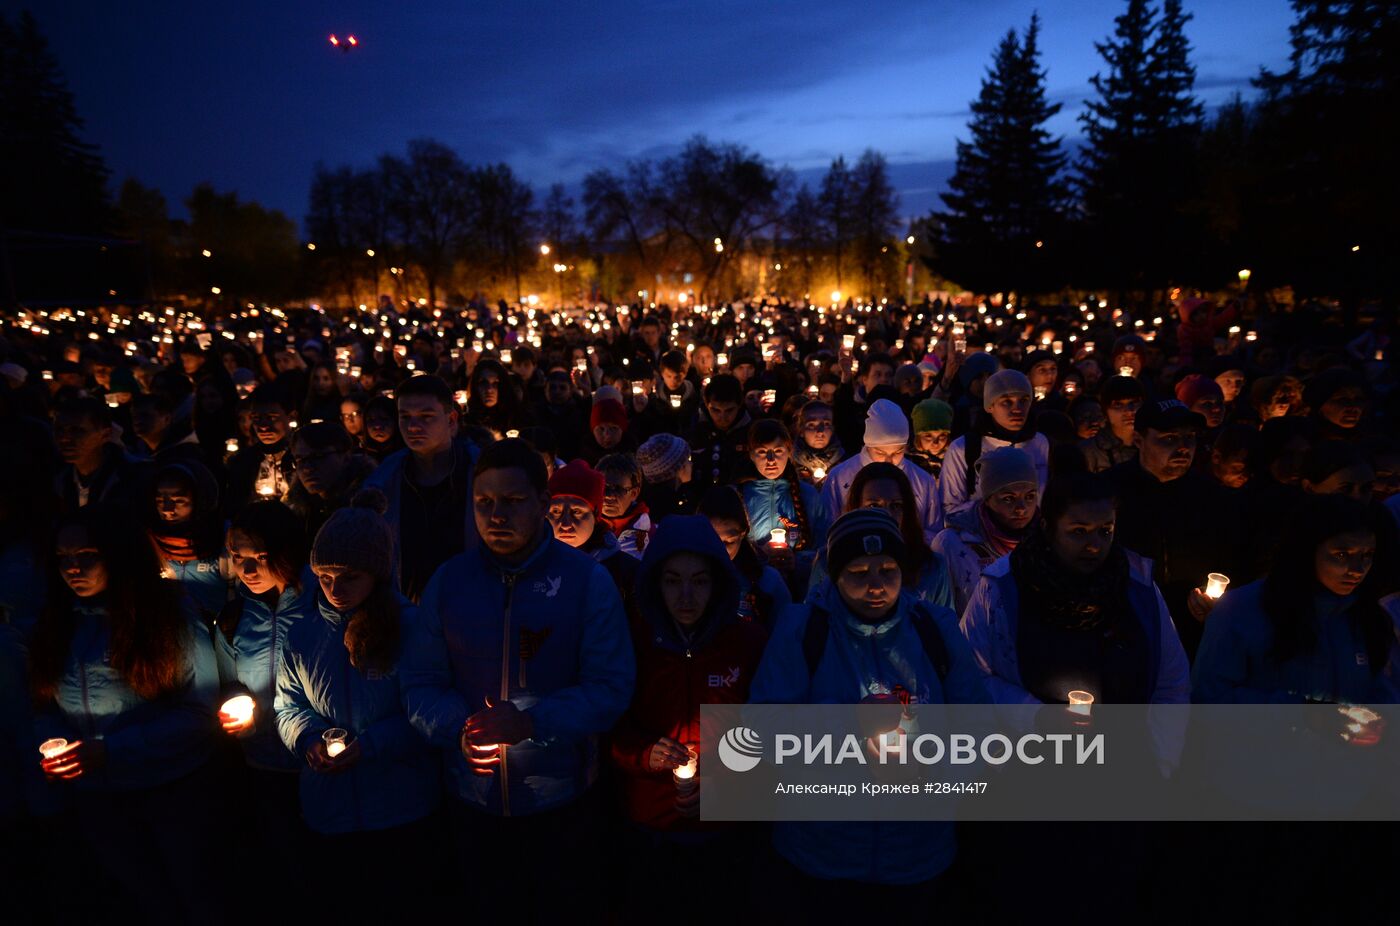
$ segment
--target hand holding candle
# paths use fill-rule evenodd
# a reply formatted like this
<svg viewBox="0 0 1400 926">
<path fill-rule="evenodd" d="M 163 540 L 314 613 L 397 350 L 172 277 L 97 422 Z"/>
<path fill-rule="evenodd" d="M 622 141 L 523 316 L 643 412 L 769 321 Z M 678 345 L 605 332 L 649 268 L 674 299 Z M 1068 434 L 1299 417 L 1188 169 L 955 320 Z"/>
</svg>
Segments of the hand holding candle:
<svg viewBox="0 0 1400 926">
<path fill-rule="evenodd" d="M 222 729 L 227 733 L 237 735 L 249 730 L 254 726 L 255 706 L 254 698 L 245 694 L 233 697 L 224 702 L 219 711 L 219 719 Z"/>
<path fill-rule="evenodd" d="M 77 779 L 86 773 L 100 770 L 105 764 L 105 743 L 100 739 L 69 742 L 61 738 L 46 740 L 40 747 L 41 757 L 41 769 L 50 781 Z"/>
<path fill-rule="evenodd" d="M 1221 573 L 1209 573 L 1207 577 L 1207 583 L 1204 593 L 1206 597 L 1217 600 L 1222 597 L 1228 587 L 1230 581 L 1229 577 Z"/>
<path fill-rule="evenodd" d="M 1082 690 L 1071 690 L 1067 695 L 1069 706 L 1067 710 L 1074 718 L 1073 722 L 1077 726 L 1087 726 L 1091 724 L 1091 714 L 1094 697 L 1092 693 Z"/>
</svg>

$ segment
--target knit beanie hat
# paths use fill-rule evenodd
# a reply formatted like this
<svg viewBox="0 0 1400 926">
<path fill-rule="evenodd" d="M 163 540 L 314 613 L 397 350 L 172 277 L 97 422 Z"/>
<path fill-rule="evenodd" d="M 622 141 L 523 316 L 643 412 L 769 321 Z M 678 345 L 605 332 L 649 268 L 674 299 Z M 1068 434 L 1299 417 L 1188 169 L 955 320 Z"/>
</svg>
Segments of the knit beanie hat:
<svg viewBox="0 0 1400 926">
<path fill-rule="evenodd" d="M 594 392 L 592 401 L 594 405 L 604 401 L 612 400 L 621 403 L 623 402 L 623 396 L 621 391 L 616 387 L 612 385 L 602 385 Z"/>
<path fill-rule="evenodd" d="M 1198 401 L 1212 396 L 1223 401 L 1223 390 L 1213 379 L 1201 374 L 1192 374 L 1182 379 L 1175 387 L 1176 398 L 1188 407 L 1192 406 Z"/>
<path fill-rule="evenodd" d="M 1000 363 L 994 355 L 979 351 L 966 356 L 958 370 L 957 377 L 960 384 L 964 389 L 969 388 L 971 384 L 978 376 L 994 374 L 1000 367 Z"/>
<path fill-rule="evenodd" d="M 930 398 L 922 401 L 915 405 L 912 411 L 913 429 L 915 434 L 931 431 L 951 430 L 954 413 L 953 407 L 942 400 Z"/>
<path fill-rule="evenodd" d="M 999 371 L 988 378 L 983 387 L 983 400 L 984 410 L 990 411 L 998 398 L 1005 395 L 1023 394 L 1029 397 L 1032 393 L 1032 387 L 1026 375 L 1016 370 L 1006 369 Z"/>
<path fill-rule="evenodd" d="M 343 567 L 370 574 L 378 581 L 388 581 L 392 574 L 393 533 L 383 515 L 388 503 L 384 494 L 376 488 L 365 488 L 356 494 L 349 507 L 336 510 L 318 531 L 311 551 L 310 562 L 313 567 Z"/>
<path fill-rule="evenodd" d="M 864 442 L 865 446 L 888 446 L 907 444 L 909 437 L 909 421 L 900 407 L 889 399 L 878 399 L 869 406 L 865 425 Z"/>
<path fill-rule="evenodd" d="M 646 481 L 655 483 L 664 482 L 676 477 L 684 465 L 690 458 L 690 448 L 687 442 L 681 438 L 668 433 L 658 433 L 644 442 L 637 451 L 636 458 Z"/>
<path fill-rule="evenodd" d="M 1020 483 L 1038 484 L 1038 474 L 1033 460 L 1029 454 L 1017 447 L 1002 447 L 983 454 L 977 461 L 977 493 L 979 498 L 985 498 L 1010 485 Z"/>
<path fill-rule="evenodd" d="M 893 556 L 903 567 L 906 557 L 906 548 L 899 526 L 887 511 L 877 508 L 860 508 L 848 512 L 836 520 L 829 529 L 826 548 L 828 574 L 834 581 L 850 562 L 861 556 L 883 554 Z"/>
<path fill-rule="evenodd" d="M 603 502 L 605 481 L 603 474 L 594 469 L 580 458 L 556 470 L 548 482 L 548 491 L 551 498 L 566 496 L 578 498 L 586 502 L 595 513 L 599 511 Z"/>
<path fill-rule="evenodd" d="M 620 401 L 608 399 L 597 402 L 593 405 L 590 416 L 590 430 L 604 424 L 612 424 L 624 429 L 629 425 L 625 409 Z"/>
</svg>

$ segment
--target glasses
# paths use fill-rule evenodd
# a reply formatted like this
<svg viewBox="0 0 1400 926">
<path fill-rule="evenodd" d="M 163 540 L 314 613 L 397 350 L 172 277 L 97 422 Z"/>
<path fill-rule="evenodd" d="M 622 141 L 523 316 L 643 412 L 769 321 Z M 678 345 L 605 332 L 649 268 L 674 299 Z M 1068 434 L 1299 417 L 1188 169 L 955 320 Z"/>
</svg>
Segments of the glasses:
<svg viewBox="0 0 1400 926">
<path fill-rule="evenodd" d="M 630 482 L 626 484 L 610 483 L 605 483 L 604 488 L 604 496 L 620 496 L 640 488 L 638 484 L 634 482 Z"/>
</svg>

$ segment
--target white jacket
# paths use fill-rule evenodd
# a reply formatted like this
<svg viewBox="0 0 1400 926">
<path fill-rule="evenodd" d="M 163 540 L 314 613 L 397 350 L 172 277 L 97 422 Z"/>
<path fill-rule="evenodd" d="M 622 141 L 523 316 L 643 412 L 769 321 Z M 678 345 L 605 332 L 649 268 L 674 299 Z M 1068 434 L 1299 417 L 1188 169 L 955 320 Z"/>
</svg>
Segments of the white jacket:
<svg viewBox="0 0 1400 926">
<path fill-rule="evenodd" d="M 1048 477 L 1049 455 L 1049 441 L 1043 434 L 1037 433 L 1028 441 L 1013 443 L 992 436 L 971 434 L 962 436 L 954 440 L 945 454 L 939 481 L 943 517 L 948 518 L 971 505 L 975 499 L 975 493 L 969 492 L 968 487 L 965 444 L 969 438 L 981 440 L 983 456 L 998 448 L 1014 446 L 1028 453 L 1033 459 L 1037 472 L 1039 492 L 1043 497 Z"/>
<path fill-rule="evenodd" d="M 931 542 L 943 525 L 943 515 L 939 497 L 938 486 L 934 479 L 911 460 L 905 458 L 899 464 L 900 468 L 910 480 L 925 541 Z M 833 522 L 844 511 L 848 491 L 858 472 L 872 461 L 867 450 L 863 447 L 860 453 L 840 463 L 829 472 L 822 486 L 822 498 Z"/>
</svg>

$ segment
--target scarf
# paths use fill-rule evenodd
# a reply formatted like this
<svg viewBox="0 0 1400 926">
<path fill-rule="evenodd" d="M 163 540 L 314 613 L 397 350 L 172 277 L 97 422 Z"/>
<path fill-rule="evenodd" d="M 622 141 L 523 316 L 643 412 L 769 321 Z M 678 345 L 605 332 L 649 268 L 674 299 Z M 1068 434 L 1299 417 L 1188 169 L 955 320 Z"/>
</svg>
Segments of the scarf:
<svg viewBox="0 0 1400 926">
<path fill-rule="evenodd" d="M 987 509 L 984 501 L 980 501 L 974 506 L 978 516 L 979 530 L 986 548 L 995 560 L 1014 551 L 1026 535 L 1024 530 L 1016 534 L 1007 533 L 998 525 Z"/>
<path fill-rule="evenodd" d="M 1093 574 L 1085 576 L 1069 571 L 1055 559 L 1043 531 L 1034 531 L 1010 553 L 1012 570 L 1017 585 L 1022 615 L 1033 615 L 1048 626 L 1069 631 L 1090 631 L 1099 630 L 1128 612 L 1130 606 L 1127 599 L 1128 563 L 1126 555 L 1116 543 L 1112 548 L 1107 561 Z"/>
<path fill-rule="evenodd" d="M 195 547 L 193 539 L 186 536 L 156 534 L 154 539 L 162 554 L 164 559 L 177 562 L 190 562 L 198 558 L 195 552 Z"/>
<path fill-rule="evenodd" d="M 980 416 L 975 432 L 979 434 L 1018 445 L 1023 444 L 1031 440 L 1037 433 L 1030 421 L 1019 431 L 1011 431 L 999 425 L 989 411 L 988 413 Z"/>
<path fill-rule="evenodd" d="M 599 510 L 595 515 L 596 520 L 606 526 L 615 536 L 619 535 L 643 515 L 650 514 L 647 504 L 639 500 L 622 516 L 614 518 L 606 516 Z"/>
</svg>

